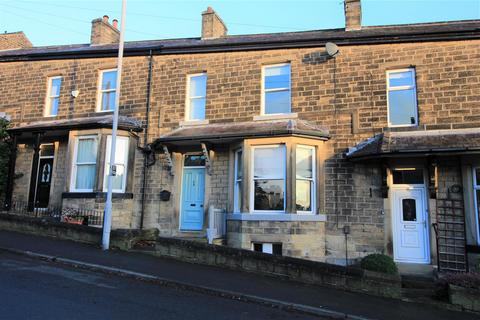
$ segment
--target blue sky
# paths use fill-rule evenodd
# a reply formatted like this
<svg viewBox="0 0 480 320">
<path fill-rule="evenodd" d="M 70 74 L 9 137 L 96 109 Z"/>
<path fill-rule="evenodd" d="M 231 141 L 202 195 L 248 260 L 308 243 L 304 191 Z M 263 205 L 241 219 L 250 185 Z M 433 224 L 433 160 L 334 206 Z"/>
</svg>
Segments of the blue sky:
<svg viewBox="0 0 480 320">
<path fill-rule="evenodd" d="M 201 12 L 210 5 L 215 9 L 226 23 L 230 34 L 243 34 L 309 30 L 344 27 L 343 0 L 290 1 L 284 0 L 258 0 L 254 1 L 226 0 L 169 1 L 161 0 L 128 0 L 127 8 L 126 33 L 126 41 L 137 40 L 189 37 L 198 37 L 200 33 Z M 0 32 L 11 32 L 23 30 L 36 46 L 90 42 L 90 20 L 108 14 L 111 19 L 120 17 L 121 0 L 0 0 Z M 480 0 L 362 0 L 363 25 L 380 25 L 472 19 L 480 19 Z"/>
</svg>

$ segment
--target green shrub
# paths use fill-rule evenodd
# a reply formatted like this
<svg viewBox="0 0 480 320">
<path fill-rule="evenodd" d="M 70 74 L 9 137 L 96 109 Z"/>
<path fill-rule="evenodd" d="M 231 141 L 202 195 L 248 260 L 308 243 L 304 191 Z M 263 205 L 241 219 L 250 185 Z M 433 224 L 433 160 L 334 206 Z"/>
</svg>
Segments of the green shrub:
<svg viewBox="0 0 480 320">
<path fill-rule="evenodd" d="M 391 257 L 383 254 L 370 254 L 362 259 L 360 264 L 362 268 L 367 270 L 390 274 L 396 274 L 398 271 L 397 267 L 395 263 Z"/>
</svg>

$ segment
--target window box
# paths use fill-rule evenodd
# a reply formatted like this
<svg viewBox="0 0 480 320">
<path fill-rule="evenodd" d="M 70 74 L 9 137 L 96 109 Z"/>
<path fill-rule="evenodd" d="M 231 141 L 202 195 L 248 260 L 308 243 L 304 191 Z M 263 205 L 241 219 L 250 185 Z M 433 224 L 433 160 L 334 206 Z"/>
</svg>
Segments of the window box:
<svg viewBox="0 0 480 320">
<path fill-rule="evenodd" d="M 57 116 L 58 112 L 61 86 L 62 80 L 62 76 L 52 77 L 48 78 L 47 94 L 45 103 L 44 116 L 47 117 L 53 117 Z"/>
<path fill-rule="evenodd" d="M 268 115 L 287 114 L 291 113 L 291 68 L 290 63 L 283 63 L 274 65 L 264 66 L 262 69 L 262 82 L 261 111 L 261 115 Z"/>
<path fill-rule="evenodd" d="M 110 112 L 114 110 L 115 106 L 116 91 L 117 73 L 117 69 L 109 69 L 100 71 L 100 77 L 98 90 L 97 103 L 97 112 Z"/>
<path fill-rule="evenodd" d="M 190 122 L 205 120 L 206 104 L 206 97 L 207 73 L 200 73 L 198 74 L 192 74 L 187 76 L 187 94 L 186 98 L 185 121 Z"/>
</svg>

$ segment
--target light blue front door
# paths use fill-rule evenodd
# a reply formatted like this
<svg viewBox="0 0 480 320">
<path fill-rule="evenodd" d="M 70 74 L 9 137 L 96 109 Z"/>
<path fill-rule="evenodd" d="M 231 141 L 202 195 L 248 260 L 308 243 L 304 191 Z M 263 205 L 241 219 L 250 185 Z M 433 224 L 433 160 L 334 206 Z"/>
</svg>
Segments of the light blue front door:
<svg viewBox="0 0 480 320">
<path fill-rule="evenodd" d="M 183 171 L 182 196 L 181 203 L 181 215 L 180 230 L 202 230 L 203 226 L 204 208 L 205 171 L 205 168 L 190 168 L 186 167 Z"/>
</svg>

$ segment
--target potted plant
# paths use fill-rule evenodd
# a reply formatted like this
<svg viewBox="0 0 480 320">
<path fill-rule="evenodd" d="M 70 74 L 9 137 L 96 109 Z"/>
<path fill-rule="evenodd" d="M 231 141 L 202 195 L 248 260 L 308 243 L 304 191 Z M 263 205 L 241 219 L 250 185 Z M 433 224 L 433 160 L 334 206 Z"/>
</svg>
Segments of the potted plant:
<svg viewBox="0 0 480 320">
<path fill-rule="evenodd" d="M 470 272 L 468 273 L 461 273 L 447 274 L 444 278 L 448 285 L 449 301 L 453 304 L 458 305 L 467 310 L 473 311 L 480 312 L 480 272 Z"/>
</svg>

